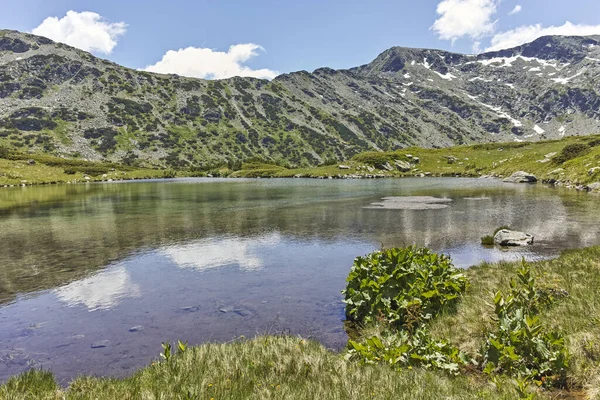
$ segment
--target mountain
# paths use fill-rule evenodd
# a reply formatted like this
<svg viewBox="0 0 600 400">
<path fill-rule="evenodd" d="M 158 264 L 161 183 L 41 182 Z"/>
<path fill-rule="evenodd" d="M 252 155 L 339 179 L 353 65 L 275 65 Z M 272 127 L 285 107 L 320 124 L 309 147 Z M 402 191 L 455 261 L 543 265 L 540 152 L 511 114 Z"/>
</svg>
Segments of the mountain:
<svg viewBox="0 0 600 400">
<path fill-rule="evenodd" d="M 272 81 L 238 77 L 214 81 L 151 73 L 126 68 L 63 44 L 41 37 L 14 31 L 0 31 L 0 143 L 22 151 L 46 152 L 62 156 L 159 166 L 200 168 L 228 161 L 256 158 L 293 166 L 312 165 L 346 159 L 364 150 L 392 150 L 412 145 L 435 147 L 498 141 L 531 141 L 600 132 L 600 36 L 578 37 L 546 36 L 516 48 L 477 55 L 464 55 L 444 51 L 395 47 L 384 52 L 369 64 L 346 70 L 318 69 L 311 73 L 303 71 L 280 75 Z"/>
</svg>

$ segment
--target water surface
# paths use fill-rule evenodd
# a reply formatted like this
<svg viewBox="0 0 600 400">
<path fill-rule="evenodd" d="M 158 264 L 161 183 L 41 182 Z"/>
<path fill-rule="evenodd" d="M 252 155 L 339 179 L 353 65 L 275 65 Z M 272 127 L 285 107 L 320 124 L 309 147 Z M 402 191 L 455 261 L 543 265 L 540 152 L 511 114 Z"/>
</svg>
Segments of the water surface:
<svg viewBox="0 0 600 400">
<path fill-rule="evenodd" d="M 246 180 L 182 179 L 167 181 L 53 186 L 3 189 L 0 194 L 0 382 L 31 367 L 51 369 L 63 383 L 80 373 L 123 376 L 150 362 L 159 353 L 161 341 L 181 339 L 194 344 L 210 341 L 224 341 L 266 333 L 301 335 L 314 338 L 337 350 L 347 342 L 342 323 L 344 315 L 340 294 L 353 259 L 383 246 L 421 245 L 451 255 L 456 265 L 466 267 L 483 261 L 526 258 L 532 260 L 556 256 L 564 249 L 600 244 L 600 196 L 534 185 L 505 184 L 491 179 L 427 179 L 389 180 Z M 537 242 L 533 247 L 504 250 L 479 246 L 479 239 L 503 224 L 534 234 Z M 422 207 L 395 197 L 424 196 L 436 207 Z M 380 206 L 388 196 L 395 205 L 391 210 Z"/>
</svg>

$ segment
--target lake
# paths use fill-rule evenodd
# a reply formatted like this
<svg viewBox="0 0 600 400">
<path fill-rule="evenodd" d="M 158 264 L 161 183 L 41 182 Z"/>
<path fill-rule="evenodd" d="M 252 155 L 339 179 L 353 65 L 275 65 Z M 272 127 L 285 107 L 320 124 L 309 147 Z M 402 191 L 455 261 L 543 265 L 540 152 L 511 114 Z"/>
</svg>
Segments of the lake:
<svg viewBox="0 0 600 400">
<path fill-rule="evenodd" d="M 0 382 L 31 367 L 51 369 L 63 384 L 78 374 L 125 376 L 155 359 L 161 350 L 161 342 L 180 339 L 193 344 L 266 334 L 290 334 L 313 338 L 333 349 L 341 349 L 348 340 L 343 329 L 344 307 L 340 293 L 354 258 L 382 247 L 420 245 L 451 255 L 456 266 L 465 267 L 485 261 L 526 259 L 533 260 L 556 256 L 564 249 L 600 244 L 600 196 L 539 185 L 508 184 L 488 179 L 430 178 L 422 179 L 354 180 L 267 179 L 249 180 L 189 179 L 0 189 Z M 536 236 L 535 246 L 503 250 L 480 246 L 480 238 L 504 224 Z M 391 196 L 431 196 L 443 199 L 439 207 L 383 209 L 371 205 Z"/>
</svg>

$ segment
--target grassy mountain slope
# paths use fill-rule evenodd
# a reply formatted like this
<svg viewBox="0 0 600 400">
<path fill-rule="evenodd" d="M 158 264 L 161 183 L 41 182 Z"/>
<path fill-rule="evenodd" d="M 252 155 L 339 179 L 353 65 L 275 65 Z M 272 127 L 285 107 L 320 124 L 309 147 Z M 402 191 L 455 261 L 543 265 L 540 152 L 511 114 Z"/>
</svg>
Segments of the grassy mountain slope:
<svg viewBox="0 0 600 400">
<path fill-rule="evenodd" d="M 319 69 L 311 73 L 303 71 L 281 75 L 272 81 L 244 78 L 210 81 L 132 70 L 42 37 L 11 31 L 0 31 L 0 143 L 23 152 L 48 153 L 62 157 L 150 166 L 208 169 L 228 162 L 257 158 L 289 167 L 305 167 L 347 159 L 362 151 L 392 151 L 409 146 L 438 147 L 486 142 L 524 140 L 531 141 L 598 132 L 600 128 L 600 99 L 597 90 L 600 79 L 600 37 L 546 37 L 524 46 L 500 52 L 469 56 L 434 50 L 395 48 L 386 51 L 369 64 L 348 70 Z"/>
</svg>

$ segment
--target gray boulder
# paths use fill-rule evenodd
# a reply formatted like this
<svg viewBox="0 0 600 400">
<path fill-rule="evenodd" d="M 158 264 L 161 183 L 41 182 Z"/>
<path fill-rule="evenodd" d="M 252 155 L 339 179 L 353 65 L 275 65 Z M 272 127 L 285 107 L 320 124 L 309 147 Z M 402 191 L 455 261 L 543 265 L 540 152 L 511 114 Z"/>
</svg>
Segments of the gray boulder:
<svg viewBox="0 0 600 400">
<path fill-rule="evenodd" d="M 411 170 L 411 166 L 408 162 L 400 160 L 395 160 L 395 165 L 398 170 L 402 172 L 407 172 Z"/>
<path fill-rule="evenodd" d="M 600 182 L 596 182 L 589 184 L 588 187 L 591 191 L 600 191 Z"/>
<path fill-rule="evenodd" d="M 519 171 L 514 173 L 509 177 L 504 179 L 504 182 L 521 183 L 536 183 L 538 179 L 534 175 L 524 171 Z"/>
<path fill-rule="evenodd" d="M 507 229 L 502 229 L 495 234 L 494 239 L 494 243 L 501 246 L 525 246 L 532 245 L 534 241 L 534 237 L 532 235 L 522 232 L 509 230 Z"/>
</svg>

